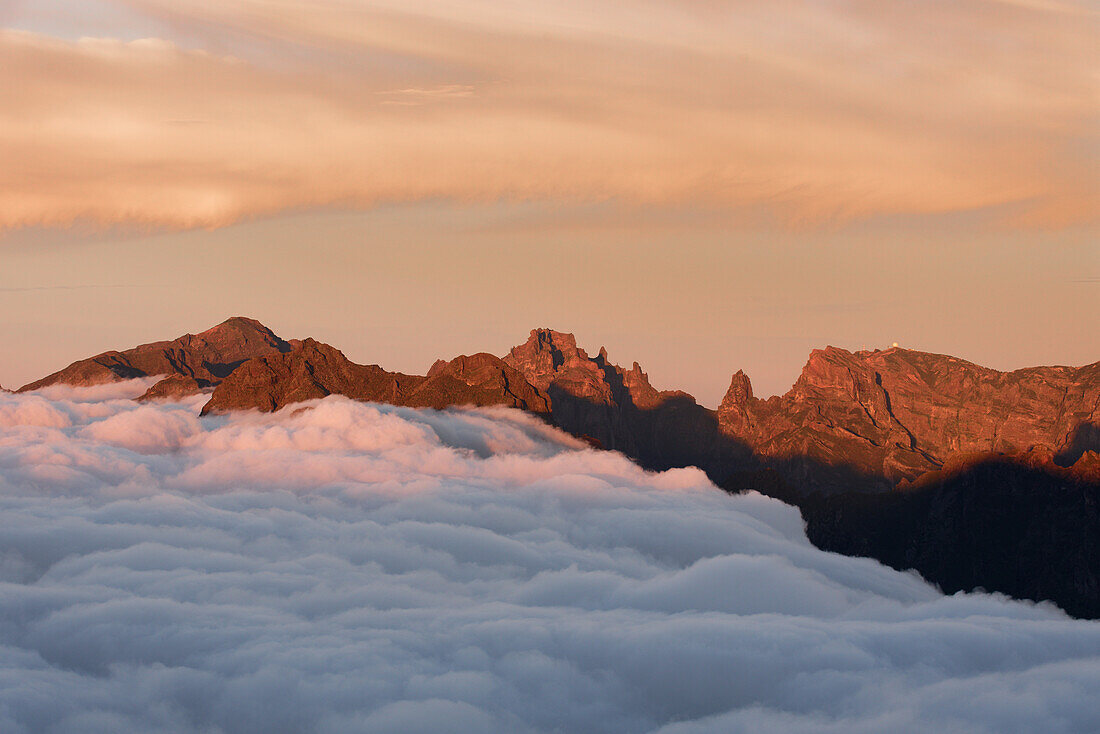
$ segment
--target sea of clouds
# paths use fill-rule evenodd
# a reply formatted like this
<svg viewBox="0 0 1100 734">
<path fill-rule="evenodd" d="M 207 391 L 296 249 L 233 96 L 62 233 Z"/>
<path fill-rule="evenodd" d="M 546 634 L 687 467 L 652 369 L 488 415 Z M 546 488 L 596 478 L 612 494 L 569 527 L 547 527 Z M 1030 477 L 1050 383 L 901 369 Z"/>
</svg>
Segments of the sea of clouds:
<svg viewBox="0 0 1100 734">
<path fill-rule="evenodd" d="M 178 403 L 140 404 L 128 399 L 146 386 L 138 384 L 0 397 L 0 732 L 402 733 L 771 732 L 1100 732 L 1100 623 L 1072 620 L 1055 608 L 983 594 L 944 596 L 914 575 L 816 550 L 807 542 L 797 510 L 757 494 L 728 497 L 693 469 L 647 474 L 618 454 L 591 449 L 515 410 L 420 411 L 328 398 L 273 413 L 197 418 L 204 396 Z"/>
</svg>

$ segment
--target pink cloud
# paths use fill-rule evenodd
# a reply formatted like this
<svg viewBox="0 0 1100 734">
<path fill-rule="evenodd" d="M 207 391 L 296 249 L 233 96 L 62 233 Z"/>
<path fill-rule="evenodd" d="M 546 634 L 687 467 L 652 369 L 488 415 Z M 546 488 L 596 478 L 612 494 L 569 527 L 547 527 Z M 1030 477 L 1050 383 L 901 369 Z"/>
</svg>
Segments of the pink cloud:
<svg viewBox="0 0 1100 734">
<path fill-rule="evenodd" d="M 779 9 L 757 4 L 563 4 L 552 9 L 526 2 L 501 13 L 498 4 L 425 2 L 417 14 L 391 3 L 315 3 L 305 6 L 226 2 L 188 5 L 148 0 L 131 4 L 188 29 L 190 38 L 250 37 L 282 58 L 276 66 L 263 54 L 248 60 L 153 39 L 126 43 L 102 38 L 69 42 L 12 30 L 0 33 L 0 79 L 8 93 L 0 124 L 0 150 L 10 163 L 0 175 L 0 228 L 81 220 L 179 227 L 217 226 L 282 210 L 442 198 L 464 201 L 547 199 L 574 202 L 616 200 L 642 206 L 698 206 L 727 212 L 764 211 L 793 223 L 1006 206 L 1031 225 L 1054 226 L 1092 219 L 1100 178 L 1081 152 L 1097 145 L 1095 87 L 1089 73 L 1097 15 L 1075 4 L 965 2 L 906 5 L 861 2 L 832 7 L 809 2 Z M 387 56 L 406 60 L 397 66 L 377 63 Z M 327 51 L 346 61 L 325 62 Z"/>
</svg>

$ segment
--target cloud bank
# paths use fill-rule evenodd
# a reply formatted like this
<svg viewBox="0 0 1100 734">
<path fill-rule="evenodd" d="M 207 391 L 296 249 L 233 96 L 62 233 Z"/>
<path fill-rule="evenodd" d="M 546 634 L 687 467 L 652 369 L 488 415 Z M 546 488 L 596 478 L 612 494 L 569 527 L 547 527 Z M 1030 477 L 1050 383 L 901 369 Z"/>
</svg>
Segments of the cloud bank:
<svg viewBox="0 0 1100 734">
<path fill-rule="evenodd" d="M 73 391 L 51 395 L 0 395 L 0 730 L 7 732 L 676 732 L 1085 732 L 1100 728 L 1100 624 L 1068 619 L 1056 609 L 983 594 L 943 596 L 922 581 L 871 562 L 822 553 L 806 542 L 797 510 L 759 495 L 726 496 L 693 469 L 647 474 L 617 454 L 592 450 L 518 412 L 496 410 L 433 412 L 369 405 L 332 397 L 269 415 L 195 418 L 201 400 L 145 405 Z"/>
<path fill-rule="evenodd" d="M 971 0 L 920 3 L 718 2 L 450 2 L 446 0 L 271 3 L 248 0 L 120 0 L 112 4 L 161 28 L 164 38 L 65 38 L 14 29 L 0 31 L 0 85 L 6 90 L 0 123 L 0 228 L 89 221 L 174 227 L 217 226 L 282 210 L 444 198 L 458 201 L 541 200 L 700 208 L 801 222 L 1000 208 L 1018 221 L 1048 227 L 1095 220 L 1100 119 L 1094 57 L 1098 13 L 1090 3 Z"/>
</svg>

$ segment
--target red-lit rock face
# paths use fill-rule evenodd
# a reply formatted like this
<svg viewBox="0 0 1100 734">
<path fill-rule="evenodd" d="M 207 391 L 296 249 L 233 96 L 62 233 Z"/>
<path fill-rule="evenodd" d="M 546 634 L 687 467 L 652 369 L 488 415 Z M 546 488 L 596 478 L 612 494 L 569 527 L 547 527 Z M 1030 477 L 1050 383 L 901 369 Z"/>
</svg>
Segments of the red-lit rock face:
<svg viewBox="0 0 1100 734">
<path fill-rule="evenodd" d="M 311 339 L 285 341 L 255 320 L 234 318 L 204 332 L 85 359 L 23 388 L 27 390 L 54 384 L 90 385 L 134 377 L 165 375 L 142 398 L 174 398 L 212 388 L 213 394 L 203 412 L 245 409 L 274 410 L 292 403 L 332 394 L 415 407 L 443 408 L 460 405 L 504 405 L 546 415 L 560 428 L 603 447 L 622 451 L 651 469 L 697 464 L 720 482 L 737 473 L 774 471 L 797 493 L 858 487 L 886 489 L 939 469 L 954 457 L 993 453 L 1016 454 L 1044 445 L 1065 465 L 1100 444 L 1100 363 L 1079 368 L 1041 367 L 1003 373 L 948 356 L 901 349 L 853 353 L 833 347 L 813 351 L 796 383 L 787 394 L 763 400 L 754 397 L 749 377 L 738 370 L 717 412 L 701 407 L 685 392 L 655 390 L 637 362 L 628 369 L 612 363 L 603 348 L 592 358 L 569 333 L 539 328 L 501 359 L 484 353 L 437 362 L 426 376 L 391 373 L 376 365 L 356 365 L 335 348 Z"/>
<path fill-rule="evenodd" d="M 894 482 L 937 468 L 955 454 L 1023 452 L 1034 446 L 1047 446 L 1055 452 L 1072 452 L 1079 432 L 1100 421 L 1100 363 L 1079 368 L 1041 367 L 1003 373 L 948 356 L 899 349 L 853 353 L 832 347 L 814 351 L 791 392 L 765 401 L 752 398 L 747 378 L 739 372 L 717 413 L 723 430 L 746 441 L 762 456 L 776 458 L 810 457 L 830 465 L 845 464 L 865 473 L 882 476 Z"/>
<path fill-rule="evenodd" d="M 21 392 L 58 384 L 88 386 L 132 378 L 163 375 L 174 379 L 164 385 L 155 385 L 149 397 L 177 396 L 215 385 L 245 361 L 251 358 L 289 351 L 293 343 L 284 341 L 257 320 L 235 317 L 196 335 L 188 334 L 176 339 L 143 345 L 124 351 L 110 351 L 76 362 L 61 370 L 23 387 Z"/>
<path fill-rule="evenodd" d="M 426 377 L 389 372 L 376 365 L 359 365 L 350 361 L 336 348 L 307 338 L 290 352 L 252 359 L 244 363 L 216 388 L 202 413 L 252 409 L 271 411 L 296 402 L 337 394 L 363 400 L 413 407 L 443 408 L 466 405 L 484 406 L 499 405 L 543 413 L 548 410 L 545 398 L 518 373 L 498 358 L 487 354 L 459 357 L 449 362 L 437 362 Z"/>
</svg>

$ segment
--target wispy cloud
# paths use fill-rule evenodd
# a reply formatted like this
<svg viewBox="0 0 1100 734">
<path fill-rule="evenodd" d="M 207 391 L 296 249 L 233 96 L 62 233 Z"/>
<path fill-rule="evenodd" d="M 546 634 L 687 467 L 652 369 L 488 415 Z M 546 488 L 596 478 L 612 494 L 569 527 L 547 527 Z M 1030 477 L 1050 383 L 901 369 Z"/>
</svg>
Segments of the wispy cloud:
<svg viewBox="0 0 1100 734">
<path fill-rule="evenodd" d="M 1097 16 L 1084 5 L 1069 2 L 964 0 L 952 3 L 714 3 L 628 2 L 623 3 L 351 2 L 284 3 L 128 0 L 129 11 L 160 19 L 184 41 L 89 39 L 69 41 L 23 32 L 0 32 L 0 81 L 6 100 L 0 115 L 0 229 L 79 220 L 204 228 L 291 208 L 442 198 L 459 200 L 548 199 L 576 202 L 615 200 L 646 207 L 690 205 L 720 211 L 762 210 L 787 221 L 815 223 L 894 213 L 928 213 L 1008 206 L 1017 222 L 1046 227 L 1094 220 L 1100 179 L 1089 153 L 1100 145 L 1094 63 Z"/>
</svg>

